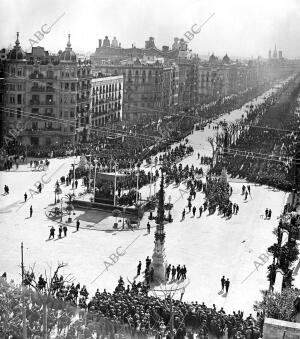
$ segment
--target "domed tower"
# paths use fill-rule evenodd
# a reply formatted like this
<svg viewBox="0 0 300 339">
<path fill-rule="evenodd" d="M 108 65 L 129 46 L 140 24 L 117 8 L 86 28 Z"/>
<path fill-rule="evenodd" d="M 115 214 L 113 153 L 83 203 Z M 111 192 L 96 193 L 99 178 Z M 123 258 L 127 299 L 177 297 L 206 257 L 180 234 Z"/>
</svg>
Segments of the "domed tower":
<svg viewBox="0 0 300 339">
<path fill-rule="evenodd" d="M 26 58 L 26 54 L 22 49 L 20 45 L 19 38 L 19 32 L 17 32 L 17 40 L 15 41 L 15 45 L 13 49 L 8 53 L 8 55 L 7 59 L 11 61 L 12 62 L 22 62 L 27 61 Z"/>
<path fill-rule="evenodd" d="M 212 54 L 209 58 L 209 62 L 210 64 L 214 64 L 217 63 L 218 59 L 214 54 L 213 52 Z"/>
<path fill-rule="evenodd" d="M 64 51 L 60 54 L 59 58 L 61 62 L 76 62 L 77 60 L 77 58 L 75 52 L 72 50 L 71 45 L 70 38 L 70 34 L 68 34 L 68 40 L 67 45 Z"/>
<path fill-rule="evenodd" d="M 223 63 L 225 64 L 229 64 L 230 63 L 230 59 L 227 54 L 226 52 L 226 54 L 223 58 Z"/>
</svg>

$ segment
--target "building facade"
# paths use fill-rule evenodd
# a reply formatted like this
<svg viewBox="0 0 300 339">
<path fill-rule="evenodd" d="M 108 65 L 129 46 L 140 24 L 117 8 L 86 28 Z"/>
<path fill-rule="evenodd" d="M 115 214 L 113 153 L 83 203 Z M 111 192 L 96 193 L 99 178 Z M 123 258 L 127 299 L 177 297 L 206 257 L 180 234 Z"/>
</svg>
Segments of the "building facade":
<svg viewBox="0 0 300 339">
<path fill-rule="evenodd" d="M 10 130 L 18 130 L 18 140 L 23 144 L 44 146 L 85 141 L 89 140 L 89 131 L 91 123 L 91 91 L 92 83 L 91 60 L 79 60 L 72 49 L 69 34 L 67 45 L 64 51 L 60 51 L 56 54 L 50 54 L 41 47 L 33 47 L 31 53 L 25 53 L 20 46 L 18 33 L 14 48 L 7 55 L 7 59 L 1 62 L 4 76 L 0 83 L 4 85 L 4 90 L 0 90 L 0 101 L 2 97 L 2 134 L 7 136 Z"/>
<path fill-rule="evenodd" d="M 172 108 L 178 104 L 178 67 L 175 63 L 167 65 L 158 61 L 150 63 L 136 59 L 122 62 L 114 62 L 108 63 L 102 62 L 93 64 L 93 71 L 113 75 L 111 76 L 123 75 L 124 87 L 123 112 L 124 120 L 137 121 L 141 119 L 155 117 L 157 118 L 169 112 Z"/>
<path fill-rule="evenodd" d="M 101 127 L 115 123 L 122 120 L 123 98 L 123 76 L 113 76 L 107 77 L 100 73 L 99 74 L 95 74 L 91 81 L 91 95 L 90 100 L 91 116 L 90 114 L 91 126 L 93 127 L 93 131 L 97 132 L 97 127 Z"/>
</svg>

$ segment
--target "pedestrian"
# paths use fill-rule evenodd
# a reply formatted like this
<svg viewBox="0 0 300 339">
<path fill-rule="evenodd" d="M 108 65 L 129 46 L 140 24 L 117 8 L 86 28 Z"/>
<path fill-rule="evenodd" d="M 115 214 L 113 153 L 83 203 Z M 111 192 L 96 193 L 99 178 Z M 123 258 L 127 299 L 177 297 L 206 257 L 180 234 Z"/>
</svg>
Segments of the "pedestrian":
<svg viewBox="0 0 300 339">
<path fill-rule="evenodd" d="M 49 241 L 51 238 L 54 239 L 55 232 L 55 228 L 52 226 L 50 230 Z"/>
<path fill-rule="evenodd" d="M 141 271 L 141 267 L 142 265 L 140 260 L 139 263 L 137 267 L 137 276 L 139 276 Z"/>
<path fill-rule="evenodd" d="M 190 214 L 191 210 L 192 205 L 190 201 L 189 200 L 188 206 L 189 212 Z"/>
<path fill-rule="evenodd" d="M 245 196 L 244 200 L 247 200 L 248 192 L 248 191 L 245 192 Z"/>
<path fill-rule="evenodd" d="M 247 185 L 247 188 L 249 195 L 251 194 L 250 189 L 250 185 Z"/>
<path fill-rule="evenodd" d="M 265 219 L 267 219 L 269 214 L 269 212 L 268 208 L 266 208 L 265 213 Z"/>
<path fill-rule="evenodd" d="M 181 275 L 181 269 L 179 263 L 176 269 L 177 273 L 177 280 L 179 280 Z"/>
<path fill-rule="evenodd" d="M 181 275 L 183 280 L 187 279 L 186 278 L 187 269 L 186 268 L 184 264 L 183 267 L 181 269 Z"/>
<path fill-rule="evenodd" d="M 79 230 L 80 223 L 79 220 L 77 220 L 76 225 L 76 231 L 80 231 Z"/>
<path fill-rule="evenodd" d="M 182 220 L 186 219 L 185 218 L 185 212 L 186 214 L 185 210 L 185 208 L 182 213 Z"/>
<path fill-rule="evenodd" d="M 67 227 L 65 224 L 63 228 L 64 235 L 66 238 L 67 234 Z"/>
<path fill-rule="evenodd" d="M 202 206 L 200 206 L 199 211 L 199 215 L 201 218 L 203 210 Z"/>
<path fill-rule="evenodd" d="M 195 218 L 196 209 L 195 205 L 192 210 L 193 215 Z"/>
<path fill-rule="evenodd" d="M 59 227 L 59 234 L 58 236 L 61 240 L 61 237 L 63 229 L 61 224 Z"/>
<path fill-rule="evenodd" d="M 32 204 L 30 207 L 30 219 L 32 217 L 33 211 Z"/>
<path fill-rule="evenodd" d="M 150 231 L 151 227 L 149 222 L 148 220 L 147 227 L 148 234 L 150 234 Z"/>
<path fill-rule="evenodd" d="M 242 187 L 242 195 L 244 195 L 246 187 L 245 186 L 244 184 Z"/>
<path fill-rule="evenodd" d="M 227 294 L 228 293 L 230 282 L 228 278 L 227 279 L 225 283 L 226 293 Z"/>
<path fill-rule="evenodd" d="M 27 193 L 25 191 L 24 198 L 25 203 L 27 200 Z"/>
<path fill-rule="evenodd" d="M 169 280 L 169 276 L 171 271 L 171 264 L 169 264 L 166 269 L 166 280 L 168 281 Z"/>
<path fill-rule="evenodd" d="M 221 280 L 222 291 L 224 291 L 225 282 L 226 282 L 225 276 L 223 276 Z"/>
<path fill-rule="evenodd" d="M 76 189 L 77 189 L 78 183 L 78 181 L 76 179 L 75 184 Z"/>
<path fill-rule="evenodd" d="M 149 256 L 147 256 L 146 261 L 146 269 L 149 269 L 151 262 L 151 258 L 150 260 Z"/>
<path fill-rule="evenodd" d="M 38 186 L 38 190 L 40 194 L 42 190 L 41 182 Z"/>
<path fill-rule="evenodd" d="M 171 273 L 172 271 L 172 281 L 175 280 L 176 270 L 176 269 L 173 264 L 172 268 Z"/>
<path fill-rule="evenodd" d="M 272 212 L 271 209 L 269 209 L 268 214 L 268 219 L 271 219 Z"/>
</svg>

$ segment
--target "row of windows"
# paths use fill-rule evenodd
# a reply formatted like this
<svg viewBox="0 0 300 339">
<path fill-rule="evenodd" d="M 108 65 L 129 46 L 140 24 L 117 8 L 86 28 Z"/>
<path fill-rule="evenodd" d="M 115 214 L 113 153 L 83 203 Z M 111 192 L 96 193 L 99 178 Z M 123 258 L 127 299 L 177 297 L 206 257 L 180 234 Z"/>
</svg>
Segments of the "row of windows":
<svg viewBox="0 0 300 339">
<path fill-rule="evenodd" d="M 22 87 L 22 83 L 17 83 L 15 84 L 7 84 L 7 87 L 9 91 L 13 91 L 18 90 L 18 91 L 22 90 L 23 86 Z"/>
<path fill-rule="evenodd" d="M 16 69 L 15 67 L 11 66 L 9 70 L 9 73 L 13 76 L 25 76 L 25 70 L 21 68 Z"/>
<path fill-rule="evenodd" d="M 15 118 L 19 119 L 22 118 L 22 110 L 21 108 L 17 108 L 17 111 L 14 111 L 6 112 L 6 117 Z"/>
<path fill-rule="evenodd" d="M 152 70 L 148 70 L 147 73 L 145 70 L 141 71 L 137 70 L 134 71 L 136 72 L 133 72 L 130 70 L 127 72 L 126 73 L 123 69 L 123 77 L 125 78 L 127 74 L 130 76 L 133 74 L 138 75 L 146 76 L 146 72 L 148 75 L 148 77 L 151 77 L 152 75 Z M 121 70 L 114 69 L 116 70 L 113 71 L 114 75 L 118 75 Z M 153 73 L 156 77 L 160 75 L 158 71 L 153 72 Z M 112 72 L 111 71 L 110 69 L 106 69 L 106 73 L 108 74 Z"/>
<path fill-rule="evenodd" d="M 107 112 L 107 111 L 112 109 L 116 110 L 120 110 L 121 109 L 121 105 L 117 103 L 113 104 L 115 105 L 104 105 L 92 108 L 92 112 L 94 113 L 98 113 Z"/>
<path fill-rule="evenodd" d="M 18 94 L 16 95 L 10 94 L 9 97 L 9 103 L 12 104 L 22 104 L 22 94 Z"/>
<path fill-rule="evenodd" d="M 31 73 L 30 77 L 33 78 L 45 78 L 43 77 L 49 78 L 53 78 L 55 74 L 53 70 L 48 70 L 45 72 L 41 72 L 37 70 L 35 70 Z M 61 71 L 60 73 L 62 78 L 68 78 L 73 77 L 73 79 L 76 75 L 76 72 L 74 68 L 69 69 L 71 70 L 67 69 Z M 90 74 L 90 70 L 85 71 L 85 70 L 80 71 L 79 69 L 77 72 L 77 77 L 85 76 L 89 76 Z M 23 75 L 24 77 L 24 70 L 22 69 L 18 69 L 17 71 L 17 75 L 19 76 Z M 10 73 L 14 76 L 16 71 L 14 67 L 12 67 Z"/>
<path fill-rule="evenodd" d="M 36 130 L 44 129 L 45 130 L 52 130 L 54 129 L 59 131 L 68 132 L 68 129 L 70 132 L 74 132 L 74 126 L 63 126 L 65 127 L 59 126 L 54 126 L 52 122 L 44 122 L 46 123 L 38 122 L 32 122 L 31 125 L 31 129 Z"/>
<path fill-rule="evenodd" d="M 51 108 L 43 110 L 38 108 L 32 108 L 32 110 L 31 110 L 33 114 L 43 114 L 47 116 L 53 116 L 53 109 Z M 66 110 L 62 111 L 60 111 L 59 118 L 64 119 L 74 118 L 75 116 L 74 109 L 69 110 L 71 111 Z"/>
<path fill-rule="evenodd" d="M 112 93 L 111 95 L 107 94 L 97 95 L 99 96 L 93 95 L 92 100 L 93 103 L 97 101 L 114 100 L 120 100 L 122 98 L 121 94 L 117 94 L 116 92 L 116 94 Z"/>
<path fill-rule="evenodd" d="M 120 82 L 119 84 L 120 85 L 116 84 L 105 85 L 93 87 L 93 92 L 105 93 L 113 91 L 113 92 L 118 90 L 122 90 L 122 86 Z"/>
</svg>

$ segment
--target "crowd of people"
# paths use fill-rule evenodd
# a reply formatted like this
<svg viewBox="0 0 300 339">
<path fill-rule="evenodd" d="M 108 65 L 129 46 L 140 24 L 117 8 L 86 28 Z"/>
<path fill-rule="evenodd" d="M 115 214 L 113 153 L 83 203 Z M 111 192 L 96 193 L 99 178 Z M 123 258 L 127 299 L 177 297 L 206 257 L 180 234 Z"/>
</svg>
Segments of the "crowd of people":
<svg viewBox="0 0 300 339">
<path fill-rule="evenodd" d="M 244 126 L 248 125 L 248 128 L 243 127 L 242 132 L 234 143 L 231 143 L 230 148 L 225 147 L 224 152 L 219 158 L 213 170 L 214 173 L 219 174 L 224 166 L 233 177 L 246 178 L 248 181 L 264 185 L 268 185 L 286 191 L 290 191 L 293 187 L 294 183 L 293 158 L 296 154 L 299 137 L 300 126 L 297 122 L 297 117 L 294 113 L 294 110 L 287 110 L 284 101 L 296 100 L 293 89 L 299 93 L 300 89 L 293 81 L 283 86 L 279 91 L 269 97 L 260 105 L 254 108 L 251 107 L 244 122 Z M 255 122 L 255 126 L 250 125 Z"/>
<path fill-rule="evenodd" d="M 227 333 L 229 339 L 258 339 L 261 335 L 255 319 L 251 314 L 245 318 L 242 312 L 238 311 L 231 314 L 226 314 L 223 308 L 217 310 L 216 306 L 208 307 L 204 303 L 192 302 L 186 302 L 171 298 L 169 294 L 161 298 L 151 293 L 144 282 L 134 282 L 126 287 L 122 276 L 119 280 L 114 292 L 110 293 L 105 290 L 101 293 L 98 288 L 93 297 L 87 290 L 86 286 L 81 287 L 81 283 L 66 283 L 64 277 L 55 275 L 50 290 L 51 296 L 57 300 L 68 304 L 74 308 L 67 323 L 69 328 L 76 313 L 74 309 L 78 307 L 83 310 L 87 311 L 85 323 L 87 330 L 92 323 L 98 323 L 97 338 L 101 338 L 101 335 L 108 335 L 112 338 L 122 335 L 126 338 L 146 338 L 150 336 L 157 338 L 171 338 L 170 334 L 173 329 L 175 339 L 192 338 L 193 334 L 197 334 L 200 339 L 209 339 L 209 334 L 219 338 Z M 172 275 L 173 280 L 184 279 L 186 274 L 185 266 L 175 269 L 167 268 L 166 275 Z M 49 289 L 45 278 L 40 275 L 35 286 L 41 295 L 48 293 Z M 26 272 L 24 282 L 27 287 L 33 286 L 35 279 L 34 273 Z M 32 316 L 38 309 L 35 305 L 36 297 L 31 297 L 31 308 L 26 311 L 31 320 Z M 40 326 L 39 331 L 41 331 L 41 322 L 43 318 L 41 314 L 35 314 L 34 324 Z M 0 325 L 0 331 L 4 327 L 5 315 L 4 308 L 1 312 Z M 223 277 L 221 281 L 223 289 L 228 291 L 229 281 Z M 20 322 L 14 329 L 15 333 L 22 333 L 22 323 Z M 15 310 L 15 316 L 21 319 L 22 313 L 20 308 Z M 34 328 L 30 320 L 30 334 L 39 329 Z M 55 319 L 50 318 L 49 323 L 54 323 L 50 328 L 55 329 Z M 57 322 L 57 326 L 62 328 L 63 323 Z M 70 327 L 68 333 L 73 333 Z M 65 338 L 72 338 L 68 334 Z M 65 310 L 69 308 L 64 305 Z M 170 319 L 173 313 L 173 320 Z"/>
</svg>

